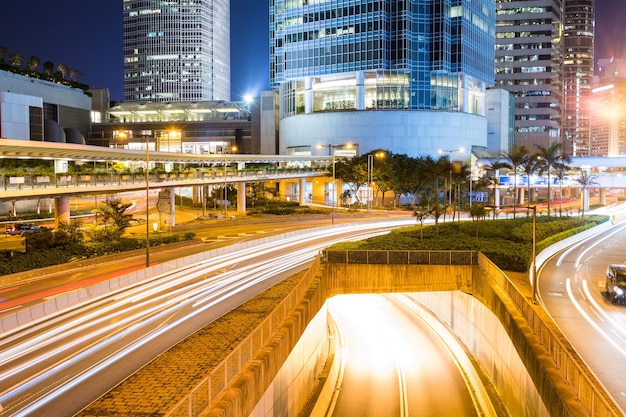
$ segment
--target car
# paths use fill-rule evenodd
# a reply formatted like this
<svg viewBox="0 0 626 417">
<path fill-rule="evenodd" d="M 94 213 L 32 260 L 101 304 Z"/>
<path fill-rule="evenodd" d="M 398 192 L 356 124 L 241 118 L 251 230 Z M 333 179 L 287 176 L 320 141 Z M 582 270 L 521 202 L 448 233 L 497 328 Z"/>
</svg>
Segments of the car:
<svg viewBox="0 0 626 417">
<path fill-rule="evenodd" d="M 606 289 L 608 298 L 613 304 L 617 303 L 626 304 L 626 264 L 611 264 L 607 267 L 606 274 Z"/>
<path fill-rule="evenodd" d="M 33 223 L 24 223 L 22 224 L 14 224 L 10 227 L 6 227 L 5 233 L 9 235 L 17 235 L 22 236 L 26 234 L 39 233 L 41 230 L 40 226 Z"/>
</svg>

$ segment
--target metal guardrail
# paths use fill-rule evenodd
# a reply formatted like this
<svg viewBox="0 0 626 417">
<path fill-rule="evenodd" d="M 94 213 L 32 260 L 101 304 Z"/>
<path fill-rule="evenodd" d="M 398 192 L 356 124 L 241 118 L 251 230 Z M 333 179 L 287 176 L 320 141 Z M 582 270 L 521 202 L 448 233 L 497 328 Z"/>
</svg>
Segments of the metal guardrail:
<svg viewBox="0 0 626 417">
<path fill-rule="evenodd" d="M 396 264 L 419 265 L 474 265 L 478 264 L 478 252 L 474 251 L 460 250 L 456 251 L 438 250 L 326 250 L 322 252 L 322 262 L 336 264 Z"/>
<path fill-rule="evenodd" d="M 608 393 L 592 373 L 580 359 L 566 339 L 556 328 L 555 323 L 549 323 L 534 309 L 543 307 L 534 306 L 531 300 L 520 292 L 504 273 L 488 258 L 480 254 L 478 260 L 479 265 L 506 293 L 525 319 L 561 373 L 563 377 L 572 388 L 583 405 L 588 410 L 591 417 L 615 417 L 623 415 Z"/>
</svg>

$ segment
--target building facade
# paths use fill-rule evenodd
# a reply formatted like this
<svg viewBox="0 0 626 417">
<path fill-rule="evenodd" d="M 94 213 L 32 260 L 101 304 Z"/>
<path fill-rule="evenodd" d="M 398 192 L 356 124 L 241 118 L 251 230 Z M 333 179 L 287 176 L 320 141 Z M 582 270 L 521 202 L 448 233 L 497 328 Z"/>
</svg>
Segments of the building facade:
<svg viewBox="0 0 626 417">
<path fill-rule="evenodd" d="M 506 89 L 515 96 L 515 145 L 524 146 L 531 151 L 535 150 L 535 145 L 547 146 L 561 140 L 561 118 L 563 94 L 562 71 L 563 0 L 496 0 L 496 86 Z"/>
<path fill-rule="evenodd" d="M 230 0 L 189 0 L 182 2 L 167 2 L 156 0 L 123 0 L 124 57 L 124 101 L 128 103 L 133 102 L 161 102 L 230 100 Z"/>
<path fill-rule="evenodd" d="M 595 156 L 611 156 L 626 155 L 626 59 L 599 59 L 597 74 L 594 78 L 594 86 L 592 97 L 590 155 Z"/>
<path fill-rule="evenodd" d="M 387 149 L 412 156 L 429 155 L 437 156 L 441 149 L 471 149 L 472 145 L 486 146 L 487 124 L 485 114 L 486 88 L 494 83 L 495 0 L 338 0 L 334 1 L 310 0 L 270 0 L 270 84 L 278 92 L 280 136 L 279 153 L 328 153 L 327 147 L 345 143 L 355 144 L 361 154 L 377 149 Z"/>
<path fill-rule="evenodd" d="M 8 139 L 31 140 L 54 142 L 63 142 L 84 144 L 89 134 L 90 128 L 90 114 L 92 103 L 90 96 L 82 89 L 69 87 L 61 84 L 19 74 L 0 70 L 0 138 Z"/>
<path fill-rule="evenodd" d="M 564 153 L 571 156 L 587 156 L 592 154 L 591 143 L 590 116 L 594 69 L 595 4 L 595 0 L 567 0 L 564 7 L 565 13 L 564 38 L 564 57 L 563 61 L 564 95 L 562 140 Z"/>
</svg>

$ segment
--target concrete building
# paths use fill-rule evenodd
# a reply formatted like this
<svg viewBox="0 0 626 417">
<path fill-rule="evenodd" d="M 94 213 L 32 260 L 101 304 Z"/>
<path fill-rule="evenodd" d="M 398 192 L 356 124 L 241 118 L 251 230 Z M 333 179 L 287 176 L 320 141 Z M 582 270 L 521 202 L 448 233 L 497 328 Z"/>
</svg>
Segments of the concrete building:
<svg viewBox="0 0 626 417">
<path fill-rule="evenodd" d="M 599 59 L 597 74 L 594 78 L 594 85 L 591 109 L 591 156 L 611 156 L 626 155 L 626 60 L 608 59 Z"/>
<path fill-rule="evenodd" d="M 184 2 L 160 2 L 140 0 L 123 0 L 124 51 L 124 101 L 128 103 L 133 102 L 161 102 L 230 100 L 230 0 L 188 0 Z"/>
<path fill-rule="evenodd" d="M 535 144 L 545 146 L 561 140 L 562 86 L 562 60 L 563 0 L 536 0 L 531 2 L 523 0 L 496 0 L 496 86 L 506 89 L 515 96 L 515 144 L 533 151 Z"/>
<path fill-rule="evenodd" d="M 485 116 L 486 88 L 494 84 L 495 1 L 491 0 L 470 1 L 422 0 L 407 2 L 374 2 L 339 0 L 331 2 L 304 0 L 271 0 L 270 5 L 270 84 L 279 93 L 279 153 L 284 154 L 320 154 L 347 142 L 356 145 L 358 154 L 381 148 L 413 156 L 431 155 L 438 158 L 440 149 L 471 149 L 473 145 L 484 147 L 487 141 L 487 120 Z M 454 159 L 470 160 L 468 151 L 453 155 Z"/>
<path fill-rule="evenodd" d="M 90 129 L 90 114 L 92 103 L 91 98 L 84 90 L 36 78 L 0 70 L 0 138 L 44 141 L 55 142 L 84 143 Z"/>
<path fill-rule="evenodd" d="M 590 121 L 590 105 L 592 93 L 594 68 L 595 4 L 595 0 L 567 0 L 564 7 L 565 13 L 565 22 L 563 34 L 564 46 L 563 73 L 564 81 L 564 109 L 562 136 L 564 153 L 571 156 L 583 156 L 592 155 Z"/>
</svg>

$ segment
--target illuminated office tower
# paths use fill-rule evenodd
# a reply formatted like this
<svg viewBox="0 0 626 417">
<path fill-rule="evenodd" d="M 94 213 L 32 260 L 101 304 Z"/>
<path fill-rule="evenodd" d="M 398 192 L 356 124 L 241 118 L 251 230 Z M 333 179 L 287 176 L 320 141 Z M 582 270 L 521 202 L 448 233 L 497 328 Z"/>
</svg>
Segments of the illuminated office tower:
<svg viewBox="0 0 626 417">
<path fill-rule="evenodd" d="M 164 102 L 230 100 L 230 0 L 188 0 L 184 1 L 136 0 L 123 0 L 124 61 L 124 101 L 129 102 Z"/>
<path fill-rule="evenodd" d="M 563 73 L 564 81 L 564 100 L 563 129 L 562 133 L 564 153 L 571 156 L 586 156 L 591 155 L 590 108 L 594 70 L 594 35 L 595 13 L 595 0 L 567 0 L 565 4 L 564 47 Z"/>
<path fill-rule="evenodd" d="M 270 83 L 278 93 L 280 113 L 280 153 L 314 153 L 328 152 L 329 146 L 350 142 L 358 146 L 360 153 L 382 148 L 409 155 L 438 155 L 438 150 L 463 148 L 465 152 L 454 153 L 453 159 L 468 159 L 472 145 L 486 146 L 487 124 L 485 114 L 486 88 L 494 83 L 495 0 L 332 0 L 270 0 Z"/>
<path fill-rule="evenodd" d="M 563 90 L 562 85 L 562 49 L 563 5 L 561 0 L 496 0 L 496 85 L 505 89 L 515 96 L 515 145 L 524 146 L 531 151 L 535 151 L 535 144 L 545 146 L 561 141 L 561 113 Z"/>
</svg>

